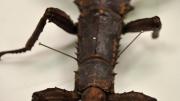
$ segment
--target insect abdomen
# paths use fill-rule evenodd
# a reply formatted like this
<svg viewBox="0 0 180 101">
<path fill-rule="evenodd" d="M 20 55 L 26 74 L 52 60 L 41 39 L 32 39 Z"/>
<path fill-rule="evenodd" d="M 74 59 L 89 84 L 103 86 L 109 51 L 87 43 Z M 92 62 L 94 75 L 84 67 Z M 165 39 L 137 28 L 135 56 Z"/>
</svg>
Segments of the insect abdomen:
<svg viewBox="0 0 180 101">
<path fill-rule="evenodd" d="M 102 89 L 108 92 L 114 92 L 114 72 L 113 74 L 112 69 L 113 67 L 111 65 L 107 64 L 103 61 L 99 59 L 91 59 L 79 65 L 79 69 L 77 73 L 76 71 L 76 85 L 75 89 L 80 91 L 92 86 L 95 87 L 101 88 Z"/>
</svg>

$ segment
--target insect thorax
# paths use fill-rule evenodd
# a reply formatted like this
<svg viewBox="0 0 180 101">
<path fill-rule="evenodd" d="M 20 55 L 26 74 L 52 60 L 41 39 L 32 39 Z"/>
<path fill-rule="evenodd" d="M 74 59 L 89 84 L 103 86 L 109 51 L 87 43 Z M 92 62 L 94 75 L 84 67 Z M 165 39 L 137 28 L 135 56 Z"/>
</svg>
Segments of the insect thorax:
<svg viewBox="0 0 180 101">
<path fill-rule="evenodd" d="M 113 92 L 114 86 L 114 76 L 113 69 L 116 63 L 116 61 L 118 57 L 118 52 L 120 36 L 122 31 L 123 24 L 122 19 L 122 17 L 112 11 L 113 10 L 106 9 L 101 12 L 98 8 L 93 10 L 85 13 L 79 17 L 78 30 L 78 38 L 77 53 L 79 69 L 76 73 L 76 90 L 80 91 L 87 88 L 88 87 L 93 86 L 98 87 L 108 92 Z"/>
</svg>

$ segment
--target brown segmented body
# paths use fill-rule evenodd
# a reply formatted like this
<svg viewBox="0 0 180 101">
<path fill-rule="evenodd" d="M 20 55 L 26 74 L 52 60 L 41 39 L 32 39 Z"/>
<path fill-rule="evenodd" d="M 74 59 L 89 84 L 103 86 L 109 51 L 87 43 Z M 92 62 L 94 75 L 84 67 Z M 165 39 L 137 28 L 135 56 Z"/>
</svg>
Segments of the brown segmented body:
<svg viewBox="0 0 180 101">
<path fill-rule="evenodd" d="M 77 48 L 77 55 L 78 69 L 75 73 L 75 87 L 74 91 L 69 91 L 57 88 L 51 88 L 41 91 L 34 93 L 32 101 L 80 101 L 78 100 L 87 101 L 156 101 L 156 99 L 138 92 L 132 92 L 119 94 L 115 93 L 114 89 L 114 85 L 115 73 L 112 71 L 117 63 L 117 59 L 119 56 L 119 43 L 121 36 L 129 32 L 153 31 L 152 38 L 156 39 L 159 35 L 159 32 L 161 28 L 160 18 L 156 16 L 151 18 L 145 18 L 130 22 L 125 25 L 124 20 L 126 14 L 134 8 L 130 4 L 130 0 L 74 0 L 80 10 L 80 14 L 79 19 L 77 24 L 74 24 L 73 22 L 67 14 L 61 10 L 57 8 L 48 8 L 39 22 L 33 34 L 27 42 L 24 48 L 13 50 L 0 52 L 0 57 L 8 53 L 18 53 L 25 52 L 32 49 L 33 46 L 39 37 L 41 32 L 42 32 L 47 20 L 55 24 L 67 32 L 72 34 L 77 35 L 78 39 Z"/>
<path fill-rule="evenodd" d="M 77 56 L 79 61 L 78 63 L 79 67 L 77 77 L 76 75 L 77 78 L 79 74 L 79 78 L 77 82 L 76 81 L 77 89 L 80 90 L 86 88 L 90 86 L 95 86 L 100 87 L 109 92 L 110 91 L 114 92 L 113 88 L 114 84 L 113 85 L 114 77 L 113 68 L 116 61 L 115 61 L 117 57 L 118 51 L 118 47 L 117 43 L 119 42 L 120 36 L 122 32 L 122 28 L 123 24 L 121 16 L 118 15 L 110 10 L 107 10 L 102 13 L 100 13 L 98 9 L 94 9 L 96 10 L 89 11 L 87 15 L 85 16 L 81 16 L 79 19 L 79 29 L 80 29 L 78 33 L 78 54 Z M 97 74 L 90 77 L 88 77 L 92 74 L 90 73 Z M 88 71 L 87 68 L 91 69 L 93 69 Z M 89 82 L 84 82 L 84 80 L 88 81 Z M 103 83 L 102 84 L 103 81 L 107 81 Z M 108 84 L 106 85 L 103 84 Z"/>
</svg>

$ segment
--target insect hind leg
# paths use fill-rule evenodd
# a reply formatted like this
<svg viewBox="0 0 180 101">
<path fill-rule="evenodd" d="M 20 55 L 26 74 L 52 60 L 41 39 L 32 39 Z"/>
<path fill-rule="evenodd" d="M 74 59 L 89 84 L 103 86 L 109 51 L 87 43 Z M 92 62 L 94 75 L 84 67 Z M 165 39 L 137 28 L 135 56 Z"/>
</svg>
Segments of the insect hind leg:
<svg viewBox="0 0 180 101">
<path fill-rule="evenodd" d="M 42 91 L 36 92 L 34 93 L 32 97 L 32 101 L 78 101 L 79 99 L 79 95 L 78 97 L 77 93 L 71 91 L 63 90 L 65 89 L 55 88 L 49 88 L 47 89 Z"/>
<path fill-rule="evenodd" d="M 112 94 L 108 96 L 108 100 L 106 101 L 157 101 L 157 99 L 153 98 L 142 93 L 132 91 L 130 92 L 119 94 Z"/>
</svg>

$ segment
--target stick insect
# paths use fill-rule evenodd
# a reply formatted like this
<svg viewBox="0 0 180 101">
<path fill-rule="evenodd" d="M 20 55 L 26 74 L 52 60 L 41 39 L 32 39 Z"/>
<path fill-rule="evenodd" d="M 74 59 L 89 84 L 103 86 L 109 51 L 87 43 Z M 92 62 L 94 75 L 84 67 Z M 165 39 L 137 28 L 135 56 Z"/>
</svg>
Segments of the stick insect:
<svg viewBox="0 0 180 101">
<path fill-rule="evenodd" d="M 161 25 L 160 18 L 157 16 L 149 18 L 139 19 L 128 23 L 124 23 L 125 15 L 129 12 L 133 10 L 133 5 L 132 7 L 129 0 L 74 0 L 75 4 L 79 7 L 80 15 L 77 23 L 74 23 L 71 19 L 68 14 L 61 10 L 57 8 L 47 8 L 44 14 L 40 20 L 36 28 L 24 47 L 20 49 L 13 50 L 0 52 L 0 57 L 6 54 L 13 53 L 20 53 L 25 52 L 31 50 L 35 43 L 38 39 L 46 24 L 47 19 L 61 28 L 65 31 L 78 37 L 77 50 L 77 55 L 78 69 L 75 73 L 75 87 L 73 91 L 68 91 L 63 89 L 57 88 L 49 88 L 45 90 L 41 91 L 35 92 L 32 97 L 32 101 L 86 101 L 156 101 L 156 99 L 154 98 L 138 92 L 119 93 L 115 93 L 114 88 L 114 82 L 115 74 L 113 70 L 117 63 L 117 60 L 119 56 L 119 42 L 122 35 L 126 35 L 126 33 L 133 32 L 149 31 L 153 31 L 152 36 L 153 40 L 154 39 L 158 38 Z"/>
</svg>

